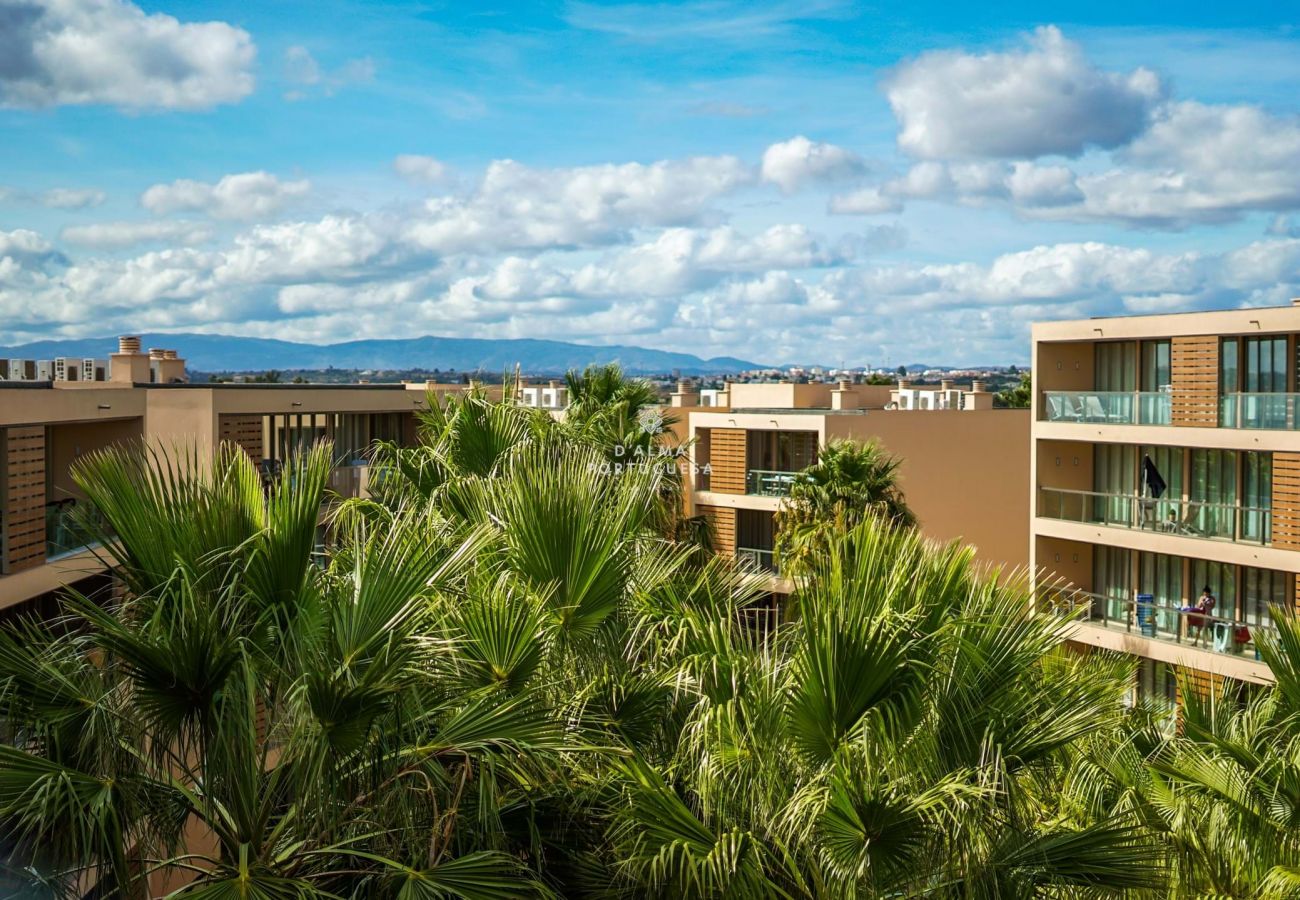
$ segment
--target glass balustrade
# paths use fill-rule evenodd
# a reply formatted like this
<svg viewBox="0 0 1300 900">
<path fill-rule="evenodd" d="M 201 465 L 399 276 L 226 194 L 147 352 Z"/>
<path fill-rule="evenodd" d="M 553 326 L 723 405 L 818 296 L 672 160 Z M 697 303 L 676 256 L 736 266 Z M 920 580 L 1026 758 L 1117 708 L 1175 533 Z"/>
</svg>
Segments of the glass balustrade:
<svg viewBox="0 0 1300 900">
<path fill-rule="evenodd" d="M 1069 588 L 1039 588 L 1039 610 L 1052 615 L 1074 618 L 1091 626 L 1128 632 L 1167 643 L 1181 644 L 1218 653 L 1249 656 L 1258 659 L 1257 644 L 1261 633 L 1277 634 L 1272 624 L 1249 624 L 1235 619 L 1200 613 L 1191 606 L 1177 606 L 1152 600 L 1141 594 L 1128 599 L 1118 599 Z"/>
<path fill-rule="evenodd" d="M 746 493 L 751 495 L 770 496 L 787 496 L 797 477 L 798 472 L 751 469 L 747 471 L 746 488 Z"/>
<path fill-rule="evenodd" d="M 1173 498 L 1154 498 L 1123 494 L 1040 487 L 1038 515 L 1042 517 L 1102 526 L 1144 530 L 1180 536 L 1231 541 L 1240 543 L 1271 545 L 1271 509 Z"/>
<path fill-rule="evenodd" d="M 780 571 L 776 564 L 773 550 L 750 548 L 737 548 L 735 552 L 735 558 L 743 564 L 759 571 L 776 574 Z"/>
<path fill-rule="evenodd" d="M 1263 430 L 1292 430 L 1300 426 L 1300 394 L 1280 393 L 1230 393 L 1221 397 L 1219 423 L 1221 427 Z"/>
<path fill-rule="evenodd" d="M 47 504 L 45 511 L 46 559 L 55 559 L 79 552 L 98 543 L 100 535 L 108 533 L 107 524 L 94 508 L 69 500 Z"/>
<path fill-rule="evenodd" d="M 1131 424 L 1170 425 L 1170 393 L 1163 391 L 1145 392 L 1059 391 L 1047 391 L 1044 395 L 1046 421 L 1097 424 Z"/>
</svg>

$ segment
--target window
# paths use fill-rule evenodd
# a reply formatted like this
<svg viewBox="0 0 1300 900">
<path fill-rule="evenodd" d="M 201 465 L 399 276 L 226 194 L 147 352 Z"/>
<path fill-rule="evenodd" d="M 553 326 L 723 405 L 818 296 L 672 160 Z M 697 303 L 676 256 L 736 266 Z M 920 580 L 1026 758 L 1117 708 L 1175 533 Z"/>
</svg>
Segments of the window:
<svg viewBox="0 0 1300 900">
<path fill-rule="evenodd" d="M 1094 358 L 1095 372 L 1094 389 L 1105 392 L 1131 392 L 1137 389 L 1136 354 L 1137 348 L 1135 342 L 1103 342 L 1095 345 Z"/>
<path fill-rule="evenodd" d="M 1235 451 L 1204 449 L 1198 448 L 1191 451 L 1191 480 L 1189 494 L 1189 525 L 1204 536 L 1232 538 L 1235 533 L 1236 503 L 1237 455 Z"/>
<path fill-rule="evenodd" d="M 1238 359 L 1239 341 L 1235 338 L 1226 338 L 1221 341 L 1219 361 L 1220 367 L 1219 379 L 1221 396 L 1237 392 L 1240 388 L 1239 380 Z"/>
<path fill-rule="evenodd" d="M 1131 525 L 1131 507 L 1137 479 L 1137 459 L 1135 447 L 1123 445 L 1095 444 L 1094 449 L 1093 487 L 1095 492 L 1104 496 L 1095 497 L 1093 503 L 1093 522 Z"/>
<path fill-rule="evenodd" d="M 1131 596 L 1130 552 L 1123 548 L 1094 546 L 1093 577 L 1094 593 L 1102 597 L 1106 605 L 1106 614 L 1109 618 L 1123 620 L 1127 618 L 1128 602 Z"/>
<path fill-rule="evenodd" d="M 1137 688 L 1136 692 L 1139 699 L 1147 701 L 1168 715 L 1164 726 L 1170 730 L 1174 729 L 1177 704 L 1177 680 L 1175 667 L 1166 663 L 1143 659 L 1138 666 Z"/>
<path fill-rule="evenodd" d="M 1181 558 L 1142 551 L 1139 555 L 1139 592 L 1152 595 L 1152 601 L 1156 607 L 1155 619 L 1159 632 L 1176 633 L 1178 616 L 1176 611 L 1183 601 L 1183 562 Z"/>
<path fill-rule="evenodd" d="M 1230 564 L 1203 560 L 1193 560 L 1191 568 L 1192 583 L 1188 592 L 1188 604 L 1194 602 L 1194 598 L 1199 598 L 1204 587 L 1208 586 L 1217 600 L 1212 615 L 1230 619 L 1235 618 L 1236 602 L 1236 583 L 1235 566 Z"/>
<path fill-rule="evenodd" d="M 1291 584 L 1292 574 L 1258 568 L 1245 568 L 1243 572 L 1243 590 L 1242 607 L 1237 617 L 1249 625 L 1267 625 L 1271 623 L 1270 605 L 1285 606 Z"/>
<path fill-rule="evenodd" d="M 1171 385 L 1171 342 L 1166 341 L 1143 341 L 1142 346 L 1142 365 L 1140 391 L 1148 392 L 1159 391 Z"/>
<path fill-rule="evenodd" d="M 1182 522 L 1186 512 L 1183 502 L 1183 473 L 1185 453 L 1182 447 L 1145 446 L 1138 448 L 1137 462 L 1140 467 L 1143 456 L 1149 457 L 1159 474 L 1166 484 L 1166 489 L 1157 503 L 1142 507 L 1144 519 L 1142 524 L 1147 527 L 1163 526 L 1167 528 L 1170 522 Z M 1138 489 L 1144 496 L 1148 496 L 1139 467 Z"/>
<path fill-rule="evenodd" d="M 1242 508 L 1239 532 L 1239 539 L 1267 544 L 1271 539 L 1272 457 L 1272 453 L 1249 451 L 1242 454 Z"/>
<path fill-rule="evenodd" d="M 1246 338 L 1243 343 L 1244 383 L 1244 391 L 1248 393 L 1278 393 L 1287 391 L 1286 341 L 1285 337 Z"/>
</svg>

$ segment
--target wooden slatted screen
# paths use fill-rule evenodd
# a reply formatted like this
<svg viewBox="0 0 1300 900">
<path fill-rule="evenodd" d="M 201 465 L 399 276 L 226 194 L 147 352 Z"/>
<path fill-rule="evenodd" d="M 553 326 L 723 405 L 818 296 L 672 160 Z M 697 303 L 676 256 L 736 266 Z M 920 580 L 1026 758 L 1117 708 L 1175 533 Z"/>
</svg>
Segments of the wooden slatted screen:
<svg viewBox="0 0 1300 900">
<path fill-rule="evenodd" d="M 731 556 L 735 554 L 736 542 L 736 518 L 737 512 L 734 508 L 705 505 L 698 505 L 697 513 L 704 516 L 709 526 L 710 532 L 713 539 L 715 552 L 721 555 Z"/>
<path fill-rule="evenodd" d="M 1300 453 L 1288 452 L 1275 452 L 1273 456 L 1271 514 L 1272 542 L 1274 547 L 1286 549 L 1300 550 Z"/>
<path fill-rule="evenodd" d="M 44 564 L 47 553 L 45 525 L 46 485 L 45 454 L 45 426 L 5 428 L 2 450 L 5 455 L 4 480 L 0 487 L 4 492 L 4 573 L 8 574 L 34 568 Z"/>
<path fill-rule="evenodd" d="M 241 447 L 254 462 L 259 462 L 264 458 L 263 419 L 261 415 L 221 415 L 219 421 L 219 440 L 233 443 Z"/>
<path fill-rule="evenodd" d="M 1171 423 L 1177 426 L 1218 427 L 1219 336 L 1175 336 L 1171 342 Z"/>
<path fill-rule="evenodd" d="M 746 431 L 742 429 L 731 429 L 713 428 L 710 434 L 710 490 L 716 492 L 742 495 L 746 493 Z"/>
</svg>

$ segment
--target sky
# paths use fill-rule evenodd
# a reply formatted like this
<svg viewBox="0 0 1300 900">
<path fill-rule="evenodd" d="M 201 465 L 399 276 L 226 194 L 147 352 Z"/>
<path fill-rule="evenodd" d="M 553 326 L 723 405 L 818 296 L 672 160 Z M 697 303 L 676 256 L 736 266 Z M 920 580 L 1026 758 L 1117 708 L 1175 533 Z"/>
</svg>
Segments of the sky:
<svg viewBox="0 0 1300 900">
<path fill-rule="evenodd" d="M 773 363 L 859 365 L 1025 363 L 1032 321 L 1287 304 L 1300 288 L 1300 7 L 1275 3 L 1020 2 L 871 4 L 828 0 L 664 3 L 208 2 L 97 0 L 0 0 L 0 343 L 149 331 L 201 331 L 323 343 L 427 334 L 628 344 Z"/>
</svg>

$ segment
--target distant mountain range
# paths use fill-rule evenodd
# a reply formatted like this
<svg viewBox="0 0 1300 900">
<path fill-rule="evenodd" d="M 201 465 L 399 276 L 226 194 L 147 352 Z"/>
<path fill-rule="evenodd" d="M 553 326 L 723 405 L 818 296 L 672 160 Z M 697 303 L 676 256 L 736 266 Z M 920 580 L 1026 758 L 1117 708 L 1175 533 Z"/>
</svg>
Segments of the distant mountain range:
<svg viewBox="0 0 1300 900">
<path fill-rule="evenodd" d="M 159 347 L 177 350 L 189 368 L 203 372 L 233 372 L 305 369 L 407 370 L 411 369 L 502 372 L 512 371 L 518 362 L 525 374 L 558 374 L 592 364 L 619 363 L 626 371 L 637 374 L 671 373 L 674 369 L 684 374 L 724 374 L 764 367 L 760 364 L 731 357 L 704 359 L 694 355 L 629 346 L 592 346 L 557 341 L 526 339 L 493 340 L 428 336 L 409 339 L 353 341 L 335 344 L 319 345 L 268 339 L 193 333 L 141 334 L 142 348 Z M 47 359 L 56 357 L 105 358 L 118 347 L 116 336 L 73 340 L 50 340 L 0 348 L 1 357 Z"/>
</svg>

